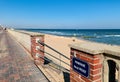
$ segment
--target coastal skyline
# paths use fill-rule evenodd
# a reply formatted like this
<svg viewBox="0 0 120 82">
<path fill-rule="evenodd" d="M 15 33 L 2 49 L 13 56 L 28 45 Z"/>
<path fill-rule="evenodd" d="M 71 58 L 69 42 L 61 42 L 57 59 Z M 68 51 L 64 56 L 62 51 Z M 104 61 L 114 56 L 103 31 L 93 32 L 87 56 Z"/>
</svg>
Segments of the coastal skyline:
<svg viewBox="0 0 120 82">
<path fill-rule="evenodd" d="M 71 29 L 115 29 L 120 29 L 120 1 L 118 0 L 0 0 L 0 11 L 1 9 L 0 16 L 0 24 L 4 26 L 12 27 L 17 28 L 56 28 L 54 29 L 59 28 L 64 29 L 62 28 Z"/>
</svg>

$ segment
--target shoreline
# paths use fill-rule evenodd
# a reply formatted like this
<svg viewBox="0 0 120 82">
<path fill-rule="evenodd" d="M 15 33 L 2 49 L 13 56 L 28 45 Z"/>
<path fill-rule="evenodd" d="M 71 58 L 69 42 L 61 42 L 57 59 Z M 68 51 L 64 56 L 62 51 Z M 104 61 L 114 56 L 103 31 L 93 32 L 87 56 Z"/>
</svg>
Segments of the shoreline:
<svg viewBox="0 0 120 82">
<path fill-rule="evenodd" d="M 29 29 L 25 31 L 27 31 L 35 32 L 51 35 L 59 36 L 62 37 L 60 36 L 69 37 L 75 37 L 81 40 L 85 40 L 93 42 L 101 43 L 111 45 L 120 45 L 119 39 L 120 35 L 120 31 L 115 29 L 115 30 L 106 29 L 108 30 L 104 29 L 100 30 L 96 29 L 90 29 L 92 30 L 88 29 L 76 29 L 78 30 L 74 29 L 66 29 L 68 30 L 61 29 L 63 30 L 55 29 L 40 29 L 42 30 L 38 29 Z"/>
<path fill-rule="evenodd" d="M 95 43 L 100 43 L 100 44 L 107 44 L 107 45 L 116 45 L 116 46 L 120 46 L 120 44 L 119 43 L 116 43 L 114 42 L 112 43 L 111 42 L 110 43 L 109 42 L 108 43 L 106 41 L 100 41 L 99 39 L 97 42 L 96 40 L 92 40 L 92 39 L 95 39 L 100 36 L 89 36 L 89 35 L 83 35 L 83 36 L 80 36 L 75 34 L 75 35 L 73 34 L 73 35 L 59 35 L 59 34 L 44 33 L 44 32 L 41 32 L 39 31 L 39 32 L 36 31 L 32 31 L 32 30 L 40 30 L 40 29 L 33 29 L 31 30 L 31 29 L 23 29 L 24 31 L 35 32 L 36 33 L 44 34 L 45 35 L 47 34 L 47 35 L 59 36 L 59 37 L 65 37 L 65 38 L 76 38 L 80 40 L 83 40 L 83 41 L 88 41 L 88 42 L 95 42 Z M 52 31 L 52 30 L 58 30 L 58 29 L 41 29 L 41 30 L 51 30 Z M 118 35 L 107 35 L 107 36 L 115 36 L 117 38 Z M 78 29 L 78 30 L 91 30 L 91 29 Z M 112 29 L 101 29 L 101 30 L 112 30 Z M 92 30 L 98 30 L 98 29 L 92 29 Z M 105 38 L 101 38 L 101 40 Z M 64 30 L 64 29 L 61 29 L 61 30 Z M 73 30 L 73 29 L 70 29 L 70 30 Z M 69 29 L 66 29 L 69 30 Z M 116 30 L 116 29 L 113 29 Z M 75 30 L 75 29 L 74 29 Z M 106 35 L 105 35 L 106 36 Z M 106 37 L 107 38 L 107 37 Z M 91 39 L 91 40 L 90 40 Z"/>
</svg>

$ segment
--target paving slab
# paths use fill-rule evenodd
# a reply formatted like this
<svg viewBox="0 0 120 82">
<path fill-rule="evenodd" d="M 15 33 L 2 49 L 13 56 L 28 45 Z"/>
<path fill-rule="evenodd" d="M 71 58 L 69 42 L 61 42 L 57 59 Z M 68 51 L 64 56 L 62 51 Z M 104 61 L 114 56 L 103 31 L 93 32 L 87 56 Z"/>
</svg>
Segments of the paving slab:
<svg viewBox="0 0 120 82">
<path fill-rule="evenodd" d="M 1 31 L 0 34 L 0 82 L 49 82 L 48 80 L 43 74 L 37 67 L 34 63 L 30 58 L 28 55 L 20 45 L 9 35 L 10 34 L 4 31 Z"/>
</svg>

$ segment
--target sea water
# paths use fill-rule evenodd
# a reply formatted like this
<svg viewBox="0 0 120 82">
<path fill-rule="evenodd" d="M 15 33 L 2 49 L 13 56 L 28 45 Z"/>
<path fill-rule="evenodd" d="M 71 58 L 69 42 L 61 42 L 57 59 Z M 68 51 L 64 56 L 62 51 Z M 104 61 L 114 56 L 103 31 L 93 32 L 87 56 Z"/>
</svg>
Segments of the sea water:
<svg viewBox="0 0 120 82">
<path fill-rule="evenodd" d="M 29 31 L 42 33 L 55 35 L 59 36 L 74 37 L 78 38 L 79 39 L 83 39 L 87 40 L 92 41 L 103 43 L 114 45 L 120 45 L 120 29 L 23 29 Z"/>
</svg>

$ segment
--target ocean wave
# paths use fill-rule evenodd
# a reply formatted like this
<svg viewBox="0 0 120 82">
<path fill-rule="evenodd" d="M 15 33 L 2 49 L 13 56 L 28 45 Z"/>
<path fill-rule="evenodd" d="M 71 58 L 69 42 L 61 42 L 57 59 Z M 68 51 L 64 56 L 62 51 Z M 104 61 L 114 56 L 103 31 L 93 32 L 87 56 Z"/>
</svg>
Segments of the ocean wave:
<svg viewBox="0 0 120 82">
<path fill-rule="evenodd" d="M 57 34 L 61 35 L 65 33 L 54 31 L 41 31 L 39 32 L 50 34 Z"/>
<path fill-rule="evenodd" d="M 110 38 L 117 37 L 115 38 L 120 37 L 120 35 L 103 35 L 99 36 L 101 35 L 98 35 L 94 36 L 91 37 L 95 38 Z"/>
<path fill-rule="evenodd" d="M 55 35 L 64 36 L 72 36 L 77 37 L 82 35 L 83 34 L 73 33 L 68 33 L 55 31 L 38 31 L 41 33 L 51 34 Z"/>
<path fill-rule="evenodd" d="M 120 35 L 104 35 L 104 37 L 120 37 Z"/>
<path fill-rule="evenodd" d="M 105 35 L 95 34 L 97 33 L 92 34 L 88 35 L 90 34 L 78 33 L 74 33 L 68 32 L 54 31 L 38 31 L 41 33 L 52 34 L 52 35 L 65 36 L 75 37 L 88 38 L 109 38 L 116 37 L 120 37 L 120 35 L 118 34 L 114 35 L 116 34 L 110 34 L 112 35 L 108 34 L 110 35 Z"/>
<path fill-rule="evenodd" d="M 81 38 L 89 39 L 90 38 L 98 38 L 95 36 L 81 36 Z"/>
<path fill-rule="evenodd" d="M 99 36 L 101 35 L 95 35 L 97 36 L 94 35 L 92 36 L 81 36 L 81 37 L 86 39 L 89 38 L 87 39 L 92 38 L 115 38 L 120 37 L 120 35 L 103 35 Z"/>
</svg>

